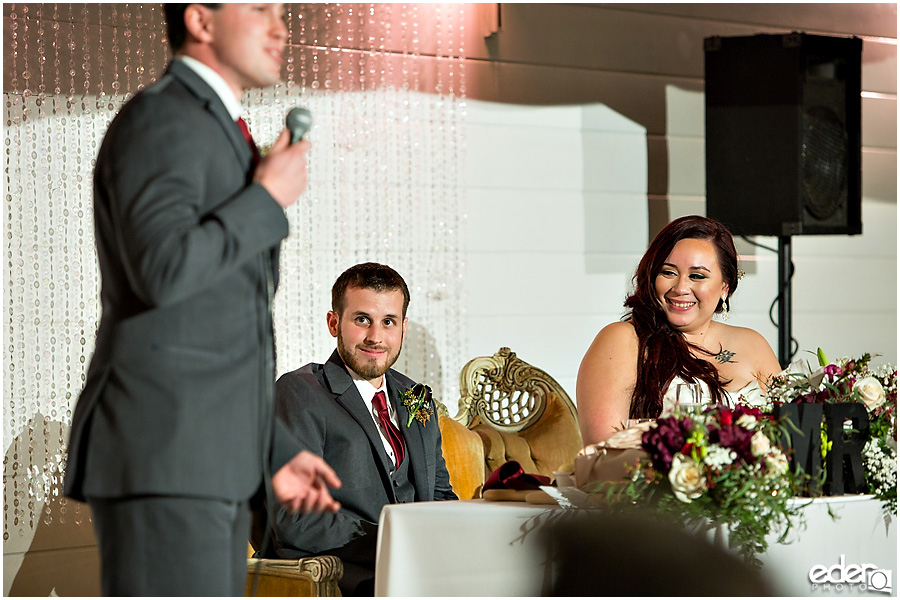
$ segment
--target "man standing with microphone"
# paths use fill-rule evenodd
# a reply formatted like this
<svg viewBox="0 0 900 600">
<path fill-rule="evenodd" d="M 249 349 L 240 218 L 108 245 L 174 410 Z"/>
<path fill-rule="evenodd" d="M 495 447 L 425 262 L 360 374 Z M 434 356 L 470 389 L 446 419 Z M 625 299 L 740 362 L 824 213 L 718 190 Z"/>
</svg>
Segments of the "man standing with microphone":
<svg viewBox="0 0 900 600">
<path fill-rule="evenodd" d="M 327 488 L 341 485 L 331 468 L 319 457 L 299 447 L 273 416 L 274 352 L 271 305 L 277 283 L 279 246 L 289 232 L 284 210 L 306 189 L 306 140 L 291 144 L 288 130 L 283 131 L 268 154 L 261 158 L 240 113 L 243 90 L 273 85 L 279 80 L 287 34 L 280 4 L 166 4 L 168 36 L 175 57 L 159 80 L 130 99 L 112 122 L 99 151 L 94 174 L 94 219 L 101 284 L 102 314 L 86 383 L 73 414 L 64 494 L 89 503 L 100 548 L 103 595 L 243 595 L 252 498 L 264 498 L 270 475 L 273 494 L 292 511 L 338 510 Z"/>
</svg>

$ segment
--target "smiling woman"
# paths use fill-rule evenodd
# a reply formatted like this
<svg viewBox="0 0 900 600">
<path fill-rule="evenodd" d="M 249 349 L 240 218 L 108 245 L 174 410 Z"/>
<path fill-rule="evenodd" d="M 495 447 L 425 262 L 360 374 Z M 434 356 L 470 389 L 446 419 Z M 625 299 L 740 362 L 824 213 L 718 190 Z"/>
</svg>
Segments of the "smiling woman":
<svg viewBox="0 0 900 600">
<path fill-rule="evenodd" d="M 679 382 L 699 382 L 705 386 L 712 402 L 722 403 L 755 384 L 763 387 L 767 378 L 780 371 L 780 365 L 765 339 L 755 331 L 712 320 L 716 313 L 727 315 L 730 299 L 738 284 L 737 256 L 731 234 L 720 222 L 698 216 L 686 216 L 671 222 L 654 239 L 642 258 L 634 277 L 634 292 L 624 301 L 628 311 L 622 321 L 610 324 L 599 332 L 586 354 L 579 369 L 576 392 L 582 435 L 586 444 L 596 443 L 608 437 L 629 419 L 657 417 L 668 409 L 665 393 Z"/>
</svg>

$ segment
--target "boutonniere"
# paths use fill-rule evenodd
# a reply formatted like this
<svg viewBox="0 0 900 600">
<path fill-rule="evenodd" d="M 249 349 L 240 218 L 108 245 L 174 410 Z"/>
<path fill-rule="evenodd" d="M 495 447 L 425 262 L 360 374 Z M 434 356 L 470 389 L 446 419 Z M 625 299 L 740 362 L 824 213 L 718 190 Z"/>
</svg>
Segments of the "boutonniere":
<svg viewBox="0 0 900 600">
<path fill-rule="evenodd" d="M 434 412 L 431 388 L 424 384 L 416 384 L 402 393 L 401 399 L 403 404 L 408 410 L 409 416 L 407 422 L 407 427 L 410 427 L 414 419 L 420 422 L 424 426 L 431 418 Z"/>
</svg>

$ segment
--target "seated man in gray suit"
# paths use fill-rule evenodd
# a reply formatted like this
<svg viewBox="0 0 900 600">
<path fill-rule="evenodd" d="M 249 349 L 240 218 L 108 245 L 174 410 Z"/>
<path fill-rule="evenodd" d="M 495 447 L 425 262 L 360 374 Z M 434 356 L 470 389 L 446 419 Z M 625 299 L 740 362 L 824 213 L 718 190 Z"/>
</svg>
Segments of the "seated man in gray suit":
<svg viewBox="0 0 900 600">
<path fill-rule="evenodd" d="M 275 518 L 274 549 L 280 558 L 293 558 L 324 554 L 336 555 L 343 560 L 345 573 L 340 585 L 343 595 L 373 595 L 377 524 L 382 507 L 389 503 L 458 499 L 452 490 L 442 452 L 440 430 L 433 400 L 429 396 L 418 412 L 411 391 L 416 382 L 390 368 L 399 357 L 406 328 L 409 291 L 402 277 L 389 266 L 366 262 L 350 268 L 339 277 L 332 288 L 332 310 L 327 313 L 328 330 L 337 340 L 337 349 L 324 365 L 312 363 L 281 376 L 276 383 L 276 414 L 304 447 L 328 461 L 343 482 L 343 487 L 331 493 L 342 506 L 335 514 L 291 514 L 280 508 Z"/>
</svg>

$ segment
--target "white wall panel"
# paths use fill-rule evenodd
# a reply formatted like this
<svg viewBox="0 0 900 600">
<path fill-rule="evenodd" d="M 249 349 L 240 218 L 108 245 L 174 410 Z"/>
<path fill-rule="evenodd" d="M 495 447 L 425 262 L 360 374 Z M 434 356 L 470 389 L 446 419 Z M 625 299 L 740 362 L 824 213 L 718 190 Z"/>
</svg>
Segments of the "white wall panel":
<svg viewBox="0 0 900 600">
<path fill-rule="evenodd" d="M 861 133 L 863 146 L 872 149 L 878 148 L 896 150 L 897 140 L 897 105 L 896 96 L 872 98 L 864 95 L 861 104 Z"/>
<path fill-rule="evenodd" d="M 671 136 L 667 138 L 669 163 L 668 173 L 669 177 L 669 187 L 668 194 L 676 196 L 687 196 L 704 197 L 706 188 L 705 177 L 705 143 L 703 137 L 691 137 Z"/>
<path fill-rule="evenodd" d="M 864 147 L 862 154 L 862 196 L 866 199 L 897 204 L 897 153 L 896 148 L 884 150 L 880 149 L 869 149 Z"/>
<path fill-rule="evenodd" d="M 468 316 L 515 315 L 537 318 L 567 315 L 590 315 L 600 310 L 617 311 L 624 297 L 627 275 L 622 273 L 595 274 L 585 277 L 581 253 L 469 253 L 466 271 L 469 293 Z"/>
<path fill-rule="evenodd" d="M 567 128 L 558 129 L 539 126 L 509 126 L 476 124 L 467 127 L 466 135 L 468 149 L 465 166 L 468 185 L 479 188 L 536 189 L 549 190 L 580 189 L 582 178 L 581 149 L 581 136 L 578 130 Z"/>
<path fill-rule="evenodd" d="M 586 191 L 584 195 L 583 234 L 585 254 L 627 254 L 640 256 L 646 248 L 649 241 L 647 227 L 647 208 L 646 195 L 635 193 L 619 193 Z"/>
<path fill-rule="evenodd" d="M 508 253 L 524 252 L 579 253 L 585 248 L 585 236 L 582 225 L 585 210 L 582 193 L 571 190 L 555 190 L 491 189 L 473 188 L 468 191 L 468 201 L 475 216 L 467 219 L 468 249 L 470 254 L 487 252 Z"/>
<path fill-rule="evenodd" d="M 639 134 L 591 131 L 584 131 L 582 139 L 584 154 L 584 190 L 637 193 L 647 193 L 647 137 Z"/>
<path fill-rule="evenodd" d="M 705 129 L 705 97 L 702 91 L 688 90 L 675 85 L 667 85 L 665 89 L 667 136 L 696 137 L 703 138 Z"/>
<path fill-rule="evenodd" d="M 467 103 L 466 114 L 466 121 L 469 125 L 484 124 L 495 126 L 550 127 L 558 129 L 567 129 L 580 130 L 582 126 L 582 112 L 579 107 L 567 106 L 535 106 L 477 101 Z M 616 118 L 615 113 L 611 117 Z"/>
</svg>

